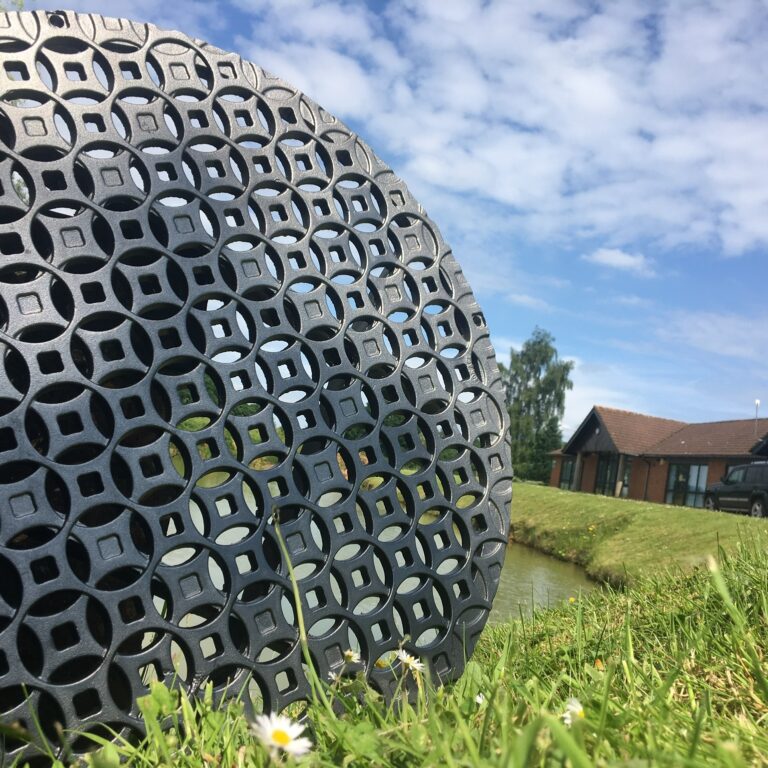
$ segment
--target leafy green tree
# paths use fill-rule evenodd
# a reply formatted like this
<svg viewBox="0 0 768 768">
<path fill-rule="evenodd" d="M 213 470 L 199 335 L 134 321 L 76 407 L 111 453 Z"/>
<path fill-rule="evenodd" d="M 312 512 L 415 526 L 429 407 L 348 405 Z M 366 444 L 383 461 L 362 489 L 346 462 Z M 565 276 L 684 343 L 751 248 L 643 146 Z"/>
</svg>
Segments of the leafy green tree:
<svg viewBox="0 0 768 768">
<path fill-rule="evenodd" d="M 517 478 L 547 482 L 551 465 L 549 453 L 562 445 L 560 422 L 564 411 L 566 391 L 573 387 L 570 376 L 573 366 L 572 362 L 559 360 L 552 334 L 536 326 L 531 336 L 523 345 L 520 351 L 511 350 L 509 366 L 500 365 L 510 419 L 513 467 Z"/>
</svg>

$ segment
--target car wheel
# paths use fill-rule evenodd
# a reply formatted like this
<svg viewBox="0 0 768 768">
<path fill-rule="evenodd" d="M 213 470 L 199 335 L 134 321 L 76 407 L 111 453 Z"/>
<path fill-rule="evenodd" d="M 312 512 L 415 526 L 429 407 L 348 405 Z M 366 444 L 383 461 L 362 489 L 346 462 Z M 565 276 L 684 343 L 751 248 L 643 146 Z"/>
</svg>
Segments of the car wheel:
<svg viewBox="0 0 768 768">
<path fill-rule="evenodd" d="M 761 498 L 757 498 L 752 501 L 750 507 L 750 514 L 752 517 L 761 518 L 765 516 L 765 501 Z"/>
<path fill-rule="evenodd" d="M 710 495 L 705 497 L 704 502 L 704 506 L 707 510 L 714 511 L 717 509 L 714 497 Z"/>
</svg>

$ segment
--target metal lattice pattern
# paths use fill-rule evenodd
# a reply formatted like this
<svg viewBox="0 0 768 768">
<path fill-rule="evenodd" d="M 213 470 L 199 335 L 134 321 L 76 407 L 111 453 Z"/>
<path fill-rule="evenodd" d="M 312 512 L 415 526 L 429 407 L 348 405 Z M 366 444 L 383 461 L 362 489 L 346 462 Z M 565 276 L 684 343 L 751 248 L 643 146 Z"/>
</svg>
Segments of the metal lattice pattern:
<svg viewBox="0 0 768 768">
<path fill-rule="evenodd" d="M 244 683 L 256 705 L 272 711 L 308 695 L 296 629 L 296 610 L 275 527 L 275 511 L 299 581 L 314 660 L 321 677 L 341 668 L 344 649 L 358 649 L 373 684 L 386 690 L 393 672 L 376 664 L 402 642 L 443 680 L 458 675 L 486 620 L 504 559 L 511 488 L 502 393 L 485 320 L 442 237 L 397 177 L 348 129 L 296 90 L 239 57 L 152 26 L 88 15 L 38 12 L 0 15 L 0 603 L 0 719 L 30 724 L 31 706 L 55 743 L 54 722 L 88 731 L 102 722 L 121 732 L 139 729 L 135 700 L 153 679 L 179 680 L 192 691 L 206 679 L 235 693 Z"/>
</svg>

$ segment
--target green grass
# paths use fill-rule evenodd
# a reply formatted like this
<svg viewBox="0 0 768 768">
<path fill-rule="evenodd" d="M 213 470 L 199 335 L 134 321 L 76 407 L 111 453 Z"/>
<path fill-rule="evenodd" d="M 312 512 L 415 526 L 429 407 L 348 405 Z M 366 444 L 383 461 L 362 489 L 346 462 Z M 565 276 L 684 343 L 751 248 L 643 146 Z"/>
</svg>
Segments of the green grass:
<svg viewBox="0 0 768 768">
<path fill-rule="evenodd" d="M 640 578 L 624 591 L 598 590 L 570 605 L 486 630 L 461 682 L 435 692 L 422 677 L 413 700 L 398 696 L 395 707 L 388 705 L 357 678 L 319 688 L 307 711 L 307 733 L 313 741 L 312 751 L 298 762 L 308 766 L 379 766 L 383 768 L 505 766 L 743 766 L 768 764 L 768 684 L 765 660 L 768 649 L 768 573 L 764 560 L 764 541 L 738 545 L 709 570 L 705 568 Z M 141 702 L 149 733 L 143 744 L 110 746 L 88 760 L 96 768 L 117 768 L 119 759 L 129 767 L 174 766 L 181 768 L 260 768 L 269 764 L 269 754 L 250 733 L 239 703 L 217 708 L 209 698 L 193 703 L 159 686 Z M 583 703 L 585 717 L 566 728 L 561 717 L 570 696 Z M 157 723 L 167 717 L 174 725 L 164 734 Z"/>
<path fill-rule="evenodd" d="M 688 567 L 700 564 L 717 552 L 719 546 L 729 550 L 744 536 L 768 533 L 768 521 L 733 514 L 635 501 L 567 491 L 526 483 L 515 483 L 512 510 L 512 536 L 514 540 L 584 566 L 591 577 L 617 585 L 629 582 L 643 574 L 651 574 L 672 566 Z"/>
</svg>

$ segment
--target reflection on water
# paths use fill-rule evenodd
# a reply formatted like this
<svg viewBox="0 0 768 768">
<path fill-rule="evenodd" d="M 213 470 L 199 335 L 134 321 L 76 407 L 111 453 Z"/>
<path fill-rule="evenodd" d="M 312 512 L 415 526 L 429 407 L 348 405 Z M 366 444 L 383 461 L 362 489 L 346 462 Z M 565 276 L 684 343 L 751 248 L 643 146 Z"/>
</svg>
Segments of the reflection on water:
<svg viewBox="0 0 768 768">
<path fill-rule="evenodd" d="M 489 621 L 497 623 L 524 615 L 530 616 L 533 604 L 538 608 L 554 607 L 570 597 L 577 597 L 580 592 L 588 592 L 595 588 L 596 584 L 588 579 L 583 569 L 576 565 L 564 562 L 520 544 L 510 543 L 507 553 L 498 591 L 495 598 Z"/>
</svg>

